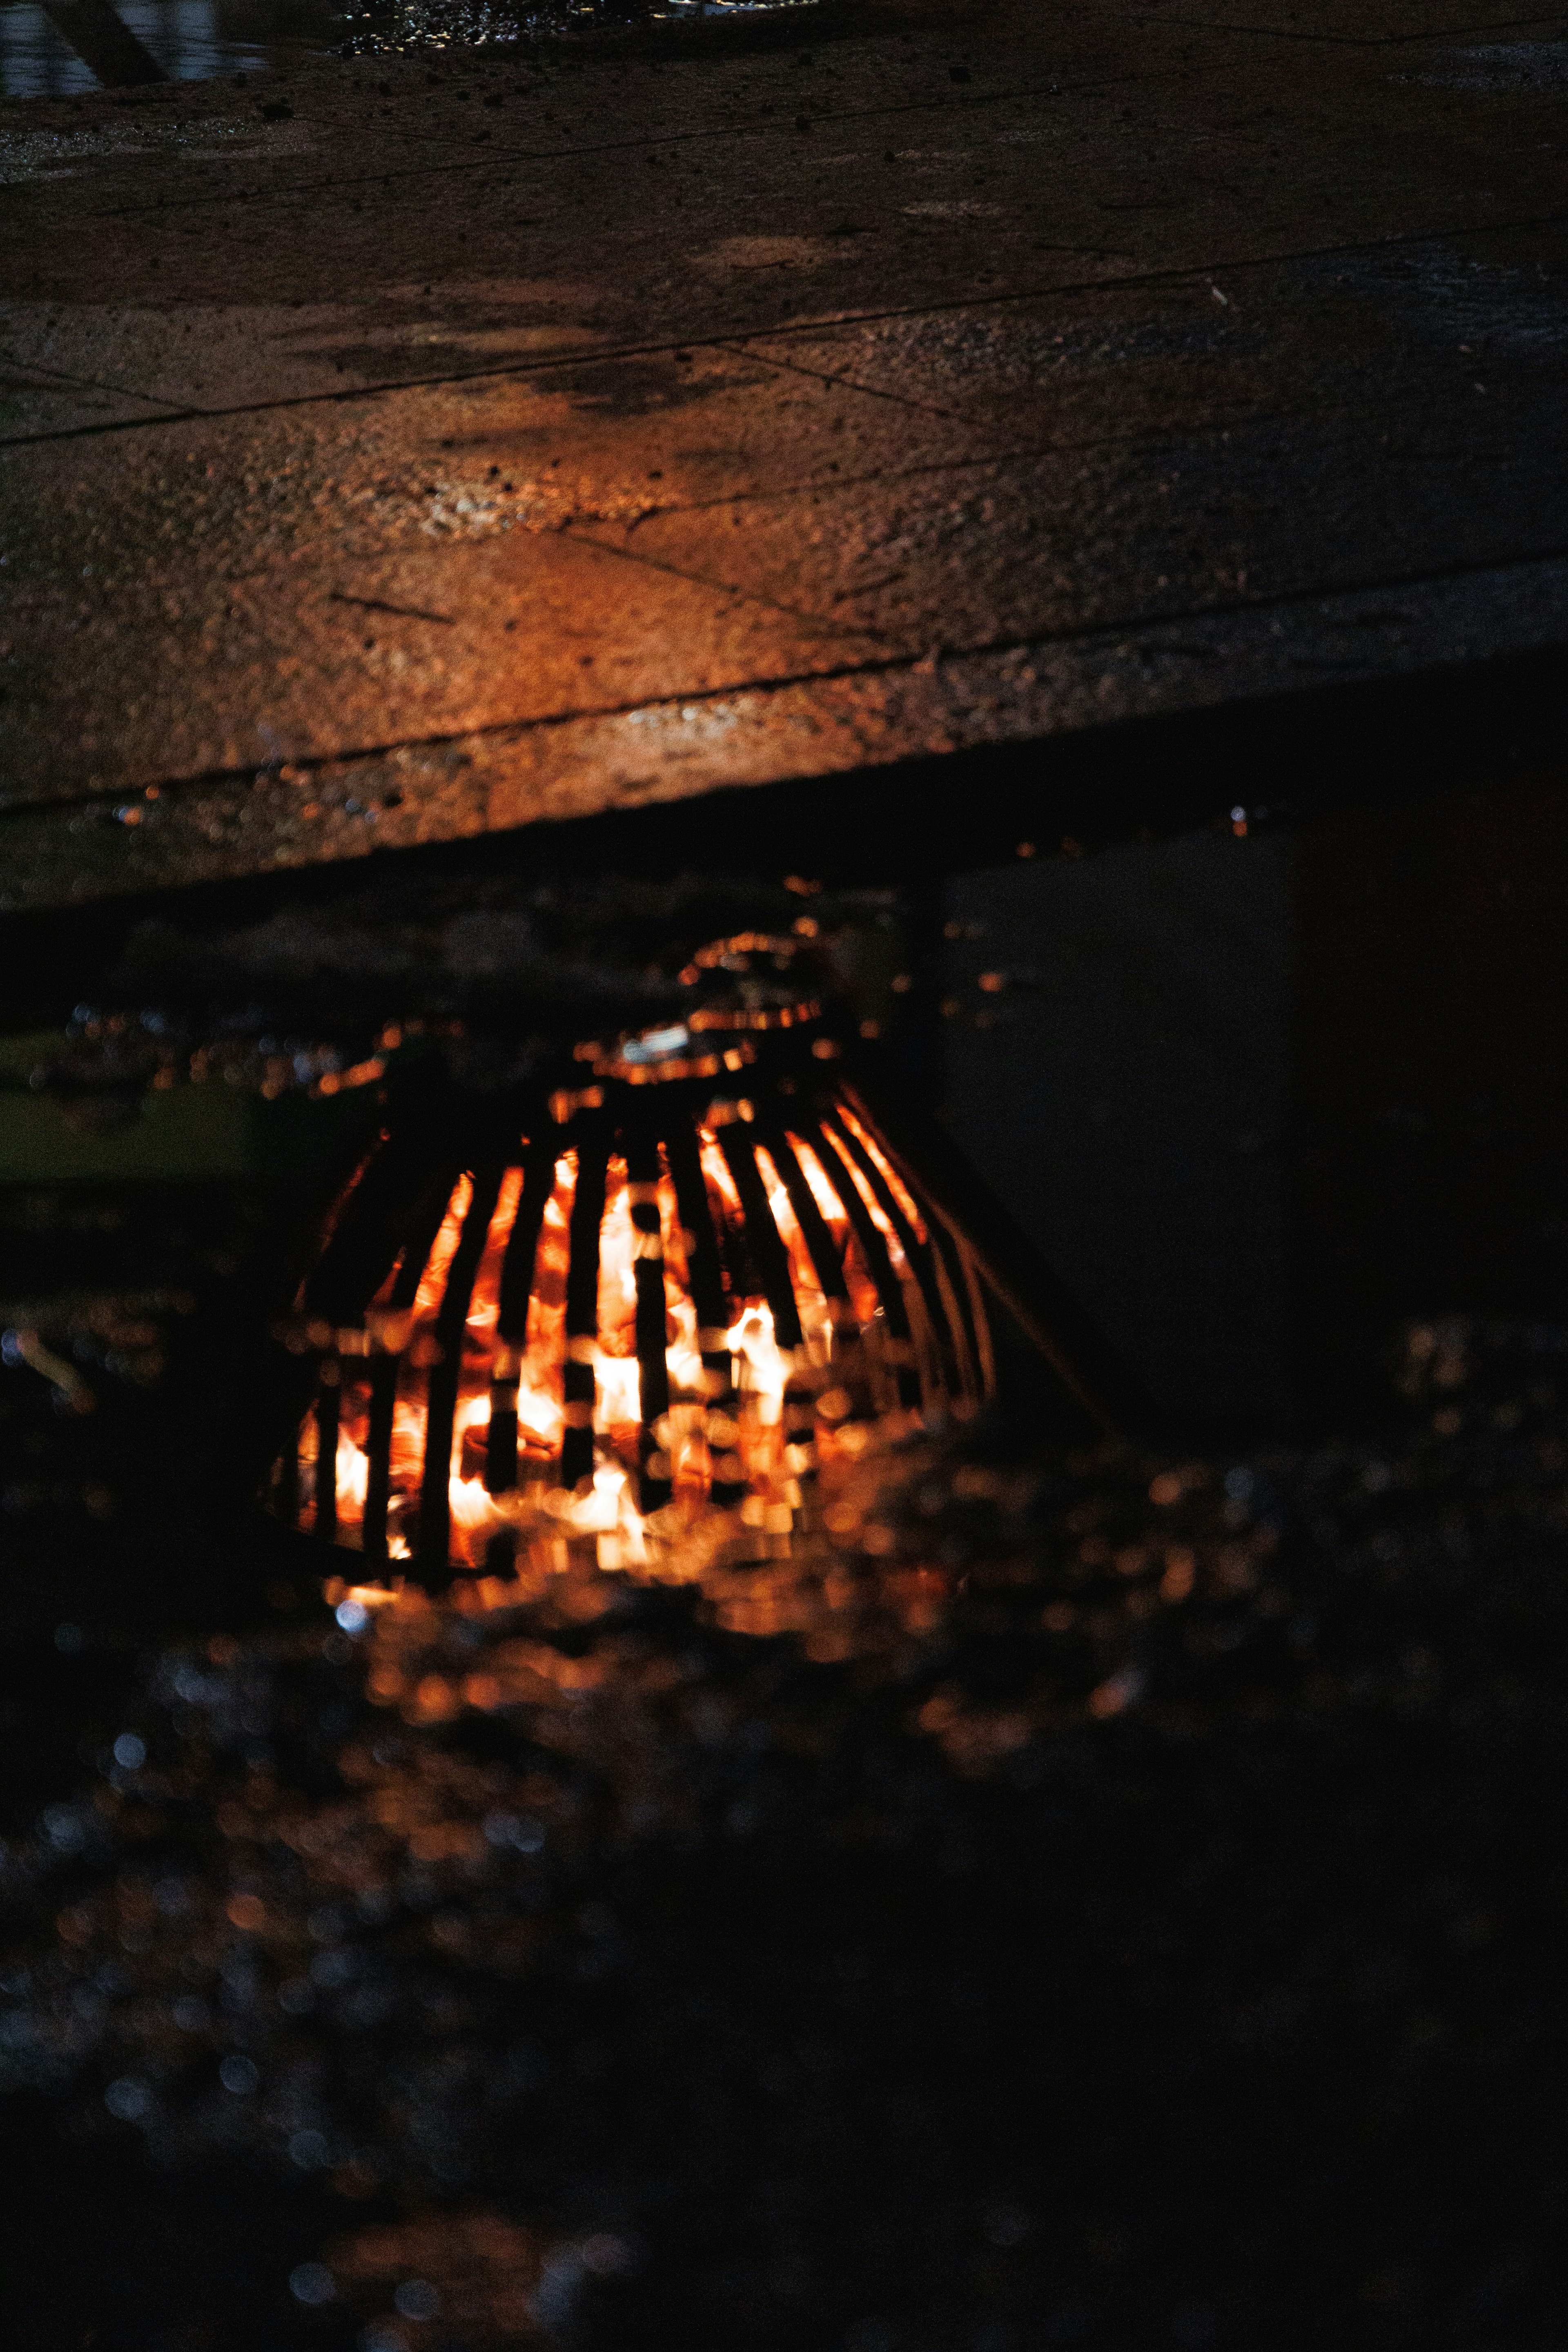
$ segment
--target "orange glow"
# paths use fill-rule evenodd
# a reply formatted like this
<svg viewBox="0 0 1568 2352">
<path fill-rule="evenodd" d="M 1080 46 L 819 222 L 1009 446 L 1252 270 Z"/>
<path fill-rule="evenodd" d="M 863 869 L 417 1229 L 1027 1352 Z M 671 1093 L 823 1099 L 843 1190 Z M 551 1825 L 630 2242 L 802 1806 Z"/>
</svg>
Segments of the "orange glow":
<svg viewBox="0 0 1568 2352">
<path fill-rule="evenodd" d="M 841 1107 L 838 1115 L 844 1125 L 861 1145 L 879 1170 L 912 1227 L 917 1238 L 922 1242 L 927 1238 L 926 1228 L 916 1202 L 874 1135 L 847 1107 Z"/>
<path fill-rule="evenodd" d="M 896 1437 L 921 1426 L 921 1409 L 971 1411 L 985 1390 L 948 1274 L 909 1188 L 866 1123 L 838 1106 L 829 1143 L 790 1131 L 764 1144 L 751 1101 L 716 1099 L 691 1133 L 709 1226 L 707 1277 L 700 1276 L 667 1144 L 652 1146 L 658 1174 L 634 1181 L 620 1150 L 605 1161 L 591 1334 L 567 1326 L 574 1251 L 589 1245 L 573 1225 L 582 1167 L 563 1130 L 556 1158 L 521 1157 L 502 1174 L 483 1234 L 468 1229 L 490 1195 L 471 1171 L 458 1177 L 422 1266 L 392 1265 L 357 1328 L 300 1327 L 323 1353 L 322 1384 L 274 1491 L 302 1532 L 317 1528 L 321 1430 L 336 1428 L 331 1541 L 372 1555 L 389 1580 L 405 1561 L 432 1566 L 420 1517 L 431 1509 L 428 1451 L 450 1421 L 442 1564 L 490 1572 L 486 1582 L 585 1565 L 670 1581 L 700 1578 L 720 1559 L 782 1559 L 820 1507 L 818 1473 L 859 1462 L 874 1434 Z M 510 1244 L 536 1232 L 524 1329 L 500 1333 L 502 1280 Z M 781 1302 L 780 1245 L 799 1343 L 782 1345 L 766 1284 Z M 937 1283 L 959 1381 L 944 1369 L 929 1305 Z M 703 1283 L 721 1282 L 724 1320 L 714 1328 L 699 1322 Z M 650 1268 L 663 1305 L 662 1364 L 649 1352 Z M 376 1444 L 384 1459 L 380 1508 L 373 1509 Z M 348 1596 L 373 1606 L 382 1587 L 367 1581 Z M 925 1252 L 931 1264 L 918 1281 L 909 1249 Z M 447 1360 L 458 1312 L 461 1334 L 457 1361 Z M 720 1139 L 738 1121 L 743 1145 Z"/>
</svg>

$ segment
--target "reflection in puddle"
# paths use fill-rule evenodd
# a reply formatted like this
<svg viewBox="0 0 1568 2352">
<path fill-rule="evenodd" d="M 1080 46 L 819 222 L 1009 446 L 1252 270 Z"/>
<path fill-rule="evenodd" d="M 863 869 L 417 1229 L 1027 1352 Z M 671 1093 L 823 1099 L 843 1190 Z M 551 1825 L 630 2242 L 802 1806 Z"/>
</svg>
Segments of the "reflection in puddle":
<svg viewBox="0 0 1568 2352">
<path fill-rule="evenodd" d="M 490 0 L 372 0 L 352 8 L 348 52 L 355 54 L 388 53 L 431 47 L 476 47 L 627 26 L 724 22 L 818 5 L 818 0 L 666 0 L 663 5 L 649 7 L 645 0 L 558 0 L 554 5 L 529 6 L 526 0 L 490 5 Z"/>
<path fill-rule="evenodd" d="M 100 87 L 155 79 L 196 79 L 257 68 L 278 52 L 328 48 L 345 37 L 347 15 L 333 0 L 120 0 L 114 8 L 102 0 L 100 5 L 0 5 L 0 94 L 12 99 L 79 95 Z"/>
<path fill-rule="evenodd" d="M 816 0 L 674 0 L 650 10 L 644 0 L 560 0 L 553 5 L 490 5 L 490 0 L 0 0 L 0 98 L 79 96 L 97 89 L 153 81 L 200 79 L 257 68 L 281 54 L 335 49 L 353 55 L 490 46 L 641 23 L 715 22 L 816 5 Z"/>
<path fill-rule="evenodd" d="M 161 1557 L 181 1545 L 218 1594 L 235 1546 L 196 1481 L 245 1420 L 203 1421 L 237 1309 L 209 1286 L 234 1244 L 235 1208 L 151 1183 L 116 1202 L 77 1185 L 9 1202 L 12 1296 L 0 1297 L 6 1611 L 44 1638 L 11 1642 L 9 1811 L 0 1854 L 0 2085 L 38 2094 L 114 2163 L 144 2147 L 168 2210 L 227 2166 L 259 2231 L 296 2212 L 288 2244 L 258 2239 L 279 2347 L 319 2324 L 368 2352 L 499 2352 L 570 2329 L 581 2352 L 631 2343 L 854 2346 L 870 2243 L 900 2250 L 878 2292 L 900 2347 L 1029 2346 L 1067 2294 L 1104 2299 L 1100 2207 L 1070 2204 L 1084 2150 L 1115 2174 L 1116 2212 L 1173 2210 L 1185 2260 L 1218 2196 L 1250 2196 L 1231 2140 L 1190 2188 L 1168 2154 L 1192 2128 L 1187 2053 L 1259 2089 L 1243 2118 L 1290 2111 L 1326 2072 L 1346 2132 L 1400 2115 L 1417 2053 L 1426 2087 L 1386 2158 L 1402 2178 L 1433 2111 L 1498 2059 L 1528 1773 L 1562 1713 L 1564 1333 L 1433 1323 L 1410 1334 L 1396 1425 L 1375 1440 L 1227 1455 L 1048 1448 L 973 1425 L 868 1450 L 847 1472 L 813 1543 L 748 1566 L 714 1554 L 684 1582 L 574 1557 L 474 1581 L 449 1601 L 303 1590 L 303 1548 L 265 1555 L 295 1576 L 226 1624 L 162 1599 Z M 702 2293 L 715 2241 L 731 2246 L 734 2307 L 777 2310 L 769 2329 L 671 2324 L 670 2300 Z M 218 2312 L 179 2277 L 157 2286 L 166 2343 L 239 2343 L 237 2284 Z M 974 2211 L 982 2245 L 939 2337 L 919 2323 L 955 2268 L 947 2238 L 903 2248 L 936 2208 Z M 1029 2117 L 1021 2157 L 994 2161 L 995 2111 L 1020 2080 Z M 1500 2097 L 1543 2075 L 1530 1999 Z M 1135 2340 L 1163 2344 L 1173 2288 L 1155 2264 Z M 305 1051 L 277 1117 L 321 1079 Z"/>
<path fill-rule="evenodd" d="M 243 2155 L 331 2185 L 342 2221 L 290 2280 L 297 2302 L 358 2310 L 381 2352 L 408 2346 L 399 2321 L 443 2315 L 476 2352 L 562 2325 L 645 2262 L 664 2195 L 627 2169 L 626 2088 L 638 2081 L 658 2153 L 673 2148 L 660 2052 L 716 2090 L 730 2062 L 720 2037 L 681 2026 L 699 1948 L 671 1927 L 708 1876 L 786 1873 L 795 1852 L 962 1856 L 966 1784 L 986 1806 L 1042 1804 L 1130 1776 L 1146 1807 L 1153 1758 L 1179 1780 L 1202 1753 L 1274 1724 L 1285 1744 L 1344 1743 L 1361 1720 L 1428 1725 L 1489 1705 L 1515 1610 L 1538 1605 L 1544 1524 L 1561 1488 L 1561 1333 L 1480 1331 L 1457 1321 L 1411 1332 L 1401 1381 L 1406 1423 L 1380 1442 L 1214 1463 L 1114 1447 L 1022 1460 L 983 1436 L 910 1441 L 866 1456 L 831 1543 L 742 1573 L 717 1562 L 680 1588 L 582 1565 L 483 1580 L 440 1603 L 416 1591 L 360 1597 L 339 1583 L 275 1632 L 181 1640 L 153 1658 L 99 1755 L 97 1779 L 45 1804 L 33 1834 L 0 1852 L 12 1920 L 0 2017 L 0 2083 L 75 2092 L 83 2121 L 133 2127 L 165 2164 Z M 819 1998 L 811 2031 L 841 2066 L 862 2029 Z M 552 2204 L 515 2182 L 584 2164 L 604 2180 Z M 1063 1903 L 1103 1900 L 1091 1853 L 1059 1855 Z M 768 2034 L 770 1958 L 759 1945 L 748 2033 Z M 795 2158 L 785 2137 L 767 2158 L 783 2180 Z M 1457 1598 L 1474 1583 L 1486 1627 Z M 1485 1515 L 1455 1507 L 1484 1487 Z"/>
</svg>

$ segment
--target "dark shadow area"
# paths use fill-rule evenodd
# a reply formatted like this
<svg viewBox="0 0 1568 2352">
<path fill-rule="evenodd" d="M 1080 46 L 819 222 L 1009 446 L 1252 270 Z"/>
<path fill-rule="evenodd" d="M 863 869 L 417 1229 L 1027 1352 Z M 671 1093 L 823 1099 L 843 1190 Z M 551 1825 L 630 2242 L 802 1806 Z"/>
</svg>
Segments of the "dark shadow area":
<svg viewBox="0 0 1568 2352">
<path fill-rule="evenodd" d="M 836 1563 L 671 1587 L 588 1570 L 543 1596 L 331 1618 L 322 1580 L 355 1561 L 262 1520 L 253 1496 L 280 1426 L 272 1317 L 335 1185 L 380 1113 L 374 1093 L 179 1085 L 175 1123 L 104 1094 L 11 1093 L 5 1134 L 41 1171 L 0 1198 L 0 1501 L 7 1562 L 0 1604 L 0 2058 L 15 2341 L 138 2352 L 501 2352 L 514 2345 L 890 2352 L 1364 2347 L 1547 2348 L 1563 2326 L 1558 2242 L 1568 2183 L 1542 2158 L 1563 2063 L 1558 2003 L 1564 1308 L 1555 1244 L 1564 845 L 1555 790 L 1528 781 L 1019 861 L 908 895 L 780 892 L 781 906 L 855 910 L 867 1020 L 886 1023 L 904 1075 L 1160 1399 L 1170 1443 L 1065 1449 L 1043 1435 L 1038 1376 L 1009 1339 L 996 1412 L 879 1463 Z M 225 900 L 307 965 L 323 940 L 393 940 L 449 979 L 456 947 L 529 939 L 518 875 L 461 876 L 433 860 L 421 933 L 405 890 L 332 902 L 321 878 Z M 237 933 L 195 899 L 163 909 L 164 956 L 188 919 L 210 975 Z M 583 955 L 606 955 L 605 894 L 579 889 Z M 318 1036 L 342 1008 L 331 973 L 315 982 Z M 468 1034 L 447 1070 L 484 1071 Z"/>
<path fill-rule="evenodd" d="M 996 865 L 1026 851 L 1046 857 L 1227 822 L 1232 806 L 1244 805 L 1254 829 L 1341 807 L 1404 802 L 1442 785 L 1484 787 L 1558 761 L 1568 698 L 1556 651 L 1359 687 L 1338 686 L 1102 729 L 1040 743 L 1001 745 L 853 775 L 710 793 L 700 798 L 365 857 L 193 888 L 4 918 L 15 1008 L 58 1004 L 109 964 L 153 907 L 188 908 L 193 924 L 218 929 L 260 919 L 277 903 L 326 905 L 375 875 L 403 872 L 460 883 L 464 877 L 582 876 L 618 869 L 654 877 L 697 873 L 760 877 L 807 870 L 816 881 L 931 887 L 947 875 Z"/>
<path fill-rule="evenodd" d="M 1439 1297 L 1471 1316 L 1559 1316 L 1568 1309 L 1563 1180 L 1568 861 L 1560 785 L 1544 776 L 1493 789 L 1331 814 L 1239 838 L 1236 828 L 1056 864 L 1019 863 L 955 883 L 950 897 L 945 1077 L 948 1117 L 1037 1242 L 1152 1389 L 1165 1425 L 1237 1443 L 1289 1431 L 1371 1425 L 1383 1409 L 1384 1367 L 1401 1327 Z"/>
<path fill-rule="evenodd" d="M 566 1611 L 410 1619 L 350 1641 L 314 1596 L 323 1560 L 260 1529 L 221 1464 L 244 1432 L 250 1307 L 239 1272 L 209 1281 L 184 1345 L 145 1389 L 97 1364 L 98 1413 L 66 1424 L 26 1367 L 0 1370 L 10 1485 L 0 1738 L 4 1738 L 5 2265 L 17 2346 L 141 2352 L 563 2346 L 989 2352 L 1081 2345 L 1548 2347 L 1563 2325 L 1558 2242 L 1568 2185 L 1548 2160 L 1563 2053 L 1554 1963 L 1560 1942 L 1562 1331 L 1426 1332 L 1378 1444 L 1213 1457 L 1043 1454 L 1020 1416 L 917 1465 L 882 1505 L 893 1546 L 851 1567 L 852 1610 L 761 1640 L 730 1628 L 689 1591 L 572 1590 Z M 212 1460 L 174 1508 L 172 1469 Z M 910 1613 L 910 1577 L 940 1601 Z"/>
</svg>

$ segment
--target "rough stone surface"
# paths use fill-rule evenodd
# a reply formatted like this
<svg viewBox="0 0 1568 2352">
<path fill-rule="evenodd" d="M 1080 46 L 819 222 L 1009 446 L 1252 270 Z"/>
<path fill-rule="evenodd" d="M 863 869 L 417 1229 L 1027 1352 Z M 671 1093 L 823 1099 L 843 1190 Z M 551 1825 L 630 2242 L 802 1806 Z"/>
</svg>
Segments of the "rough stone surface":
<svg viewBox="0 0 1568 2352">
<path fill-rule="evenodd" d="M 891 819 L 909 760 L 1555 646 L 1565 634 L 1568 478 L 1562 425 L 1568 307 L 1559 20 L 1518 21 L 1506 7 L 1217 5 L 1196 16 L 942 0 L 825 21 L 788 44 L 573 57 L 315 59 L 233 85 L 177 85 L 0 107 L 8 225 L 1 320 L 0 902 L 15 909 L 297 865 L 710 791 L 885 767 Z"/>
</svg>

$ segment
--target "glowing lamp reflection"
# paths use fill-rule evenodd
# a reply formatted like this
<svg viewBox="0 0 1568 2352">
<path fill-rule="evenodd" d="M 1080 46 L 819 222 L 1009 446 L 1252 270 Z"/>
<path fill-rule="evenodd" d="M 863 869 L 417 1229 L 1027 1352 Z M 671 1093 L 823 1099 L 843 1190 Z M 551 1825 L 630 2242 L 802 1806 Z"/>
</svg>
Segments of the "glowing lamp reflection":
<svg viewBox="0 0 1568 2352">
<path fill-rule="evenodd" d="M 270 1507 L 296 1528 L 362 1556 L 362 1576 L 342 1603 L 358 1625 L 400 1573 L 439 1583 L 453 1570 L 562 1570 L 574 1565 L 685 1580 L 719 1558 L 784 1558 L 825 1506 L 835 1462 L 849 1466 L 872 1441 L 975 1410 L 994 1382 L 990 1339 L 975 1267 L 963 1234 L 932 1213 L 844 1089 L 801 1101 L 748 1077 L 749 1097 L 731 1099 L 684 1076 L 669 1085 L 619 1083 L 562 1099 L 493 1159 L 463 1169 L 402 1238 L 350 1318 L 314 1312 L 309 1283 L 284 1337 L 321 1359 L 314 1399 L 270 1484 Z M 324 1252 L 353 1245 L 353 1193 L 340 1207 Z M 645 1040 L 646 1056 L 685 1042 L 672 1031 Z"/>
</svg>

